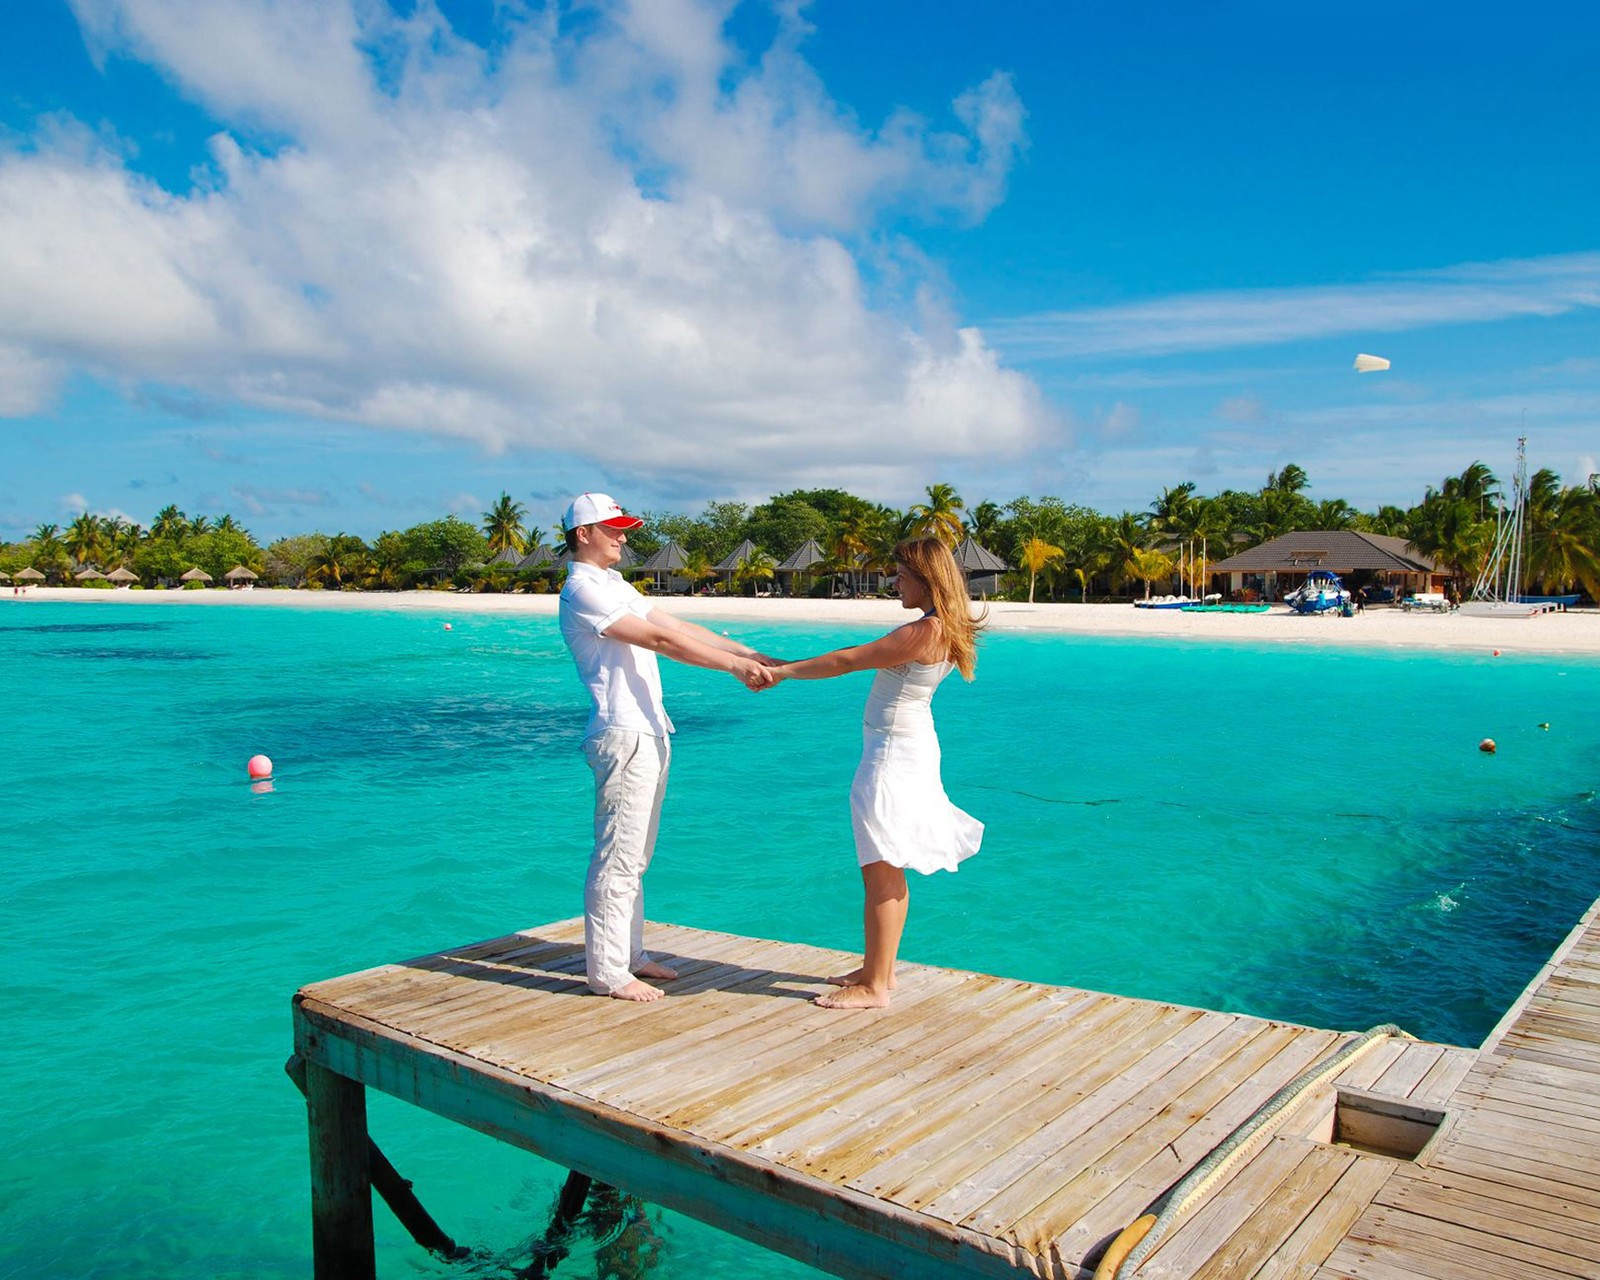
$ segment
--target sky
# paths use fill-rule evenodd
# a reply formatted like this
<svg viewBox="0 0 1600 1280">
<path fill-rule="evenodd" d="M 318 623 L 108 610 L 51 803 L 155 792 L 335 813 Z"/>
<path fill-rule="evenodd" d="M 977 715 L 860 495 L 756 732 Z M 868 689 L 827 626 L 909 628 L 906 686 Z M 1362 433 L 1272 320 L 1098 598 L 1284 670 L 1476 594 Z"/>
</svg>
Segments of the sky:
<svg viewBox="0 0 1600 1280">
<path fill-rule="evenodd" d="M 454 513 L 474 522 L 505 491 L 547 528 L 576 491 L 608 490 L 632 510 L 699 512 L 708 501 L 756 501 L 794 488 L 839 487 L 902 509 L 947 482 L 969 503 L 1051 495 L 1109 513 L 1144 510 L 1171 485 L 1254 490 L 1289 462 L 1307 471 L 1312 498 L 1404 507 L 1477 460 L 1509 478 L 1522 435 L 1530 462 L 1579 485 L 1600 468 L 1600 5 L 1566 1 L 924 0 L 642 0 L 545 6 L 510 0 L 10 0 L 0 8 L 0 540 L 89 511 L 147 524 L 161 507 L 236 518 L 263 540 L 301 532 L 375 534 Z M 1389 358 L 1389 372 L 1356 374 L 1357 352 Z"/>
</svg>

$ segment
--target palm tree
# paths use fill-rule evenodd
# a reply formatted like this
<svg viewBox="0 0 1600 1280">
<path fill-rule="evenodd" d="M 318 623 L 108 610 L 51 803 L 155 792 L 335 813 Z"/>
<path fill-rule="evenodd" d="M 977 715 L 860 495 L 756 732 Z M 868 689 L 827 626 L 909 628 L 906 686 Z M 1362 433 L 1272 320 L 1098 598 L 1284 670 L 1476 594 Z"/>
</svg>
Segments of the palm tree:
<svg viewBox="0 0 1600 1280">
<path fill-rule="evenodd" d="M 59 526 L 53 523 L 42 523 L 36 527 L 31 536 L 31 540 L 36 543 L 40 554 L 54 554 L 61 550 Z"/>
<path fill-rule="evenodd" d="M 960 496 L 951 485 L 939 483 L 927 486 L 928 502 L 913 504 L 908 513 L 910 517 L 908 532 L 912 537 L 935 536 L 952 549 L 960 542 L 965 530 L 960 514 L 964 509 Z"/>
<path fill-rule="evenodd" d="M 1033 604 L 1035 596 L 1035 585 L 1038 573 L 1052 564 L 1065 559 L 1065 551 L 1060 547 L 1049 543 L 1037 537 L 1030 537 L 1019 547 L 1018 558 L 1021 566 L 1028 571 L 1030 576 L 1028 602 Z"/>
<path fill-rule="evenodd" d="M 80 567 L 94 560 L 103 559 L 104 538 L 100 522 L 97 517 L 86 511 L 70 521 L 64 541 L 66 549 Z"/>
<path fill-rule="evenodd" d="M 1463 497 L 1449 497 L 1431 490 L 1422 504 L 1411 513 L 1409 543 L 1411 547 L 1448 567 L 1460 585 L 1475 581 L 1492 549 L 1495 531 L 1493 522 L 1477 517 L 1476 502 Z"/>
<path fill-rule="evenodd" d="M 187 533 L 191 536 L 200 536 L 212 530 L 210 518 L 202 514 L 195 516 L 189 520 Z"/>
<path fill-rule="evenodd" d="M 852 590 L 859 592 L 859 573 L 872 553 L 878 514 L 869 505 L 858 499 L 852 499 L 851 504 L 842 511 L 840 520 L 828 551 L 833 572 L 850 574 Z"/>
<path fill-rule="evenodd" d="M 242 532 L 243 530 L 231 514 L 225 514 L 212 525 L 212 532 Z"/>
<path fill-rule="evenodd" d="M 150 530 L 150 538 L 180 538 L 188 532 L 188 520 L 184 513 L 174 504 L 169 504 L 157 513 Z"/>
<path fill-rule="evenodd" d="M 1292 495 L 1298 494 L 1309 486 L 1309 480 L 1306 472 L 1296 464 L 1288 463 L 1277 473 L 1270 473 L 1263 492 L 1273 492 Z"/>
<path fill-rule="evenodd" d="M 1137 516 L 1130 512 L 1124 512 L 1111 522 L 1106 531 L 1107 558 L 1114 585 L 1124 585 L 1141 576 L 1140 570 L 1149 562 L 1140 558 L 1147 549 L 1148 533 Z"/>
<path fill-rule="evenodd" d="M 1556 473 L 1542 468 L 1529 480 L 1528 515 L 1530 545 L 1527 566 L 1528 579 L 1547 592 L 1558 593 L 1580 585 L 1595 599 L 1600 601 L 1600 512 L 1595 491 L 1585 485 L 1562 489 Z"/>
<path fill-rule="evenodd" d="M 488 549 L 491 555 L 509 549 L 521 554 L 528 549 L 527 536 L 523 521 L 526 511 L 524 507 L 510 498 L 507 492 L 502 491 L 491 510 L 483 513 L 483 530 L 488 539 Z"/>
<path fill-rule="evenodd" d="M 1127 564 L 1128 576 L 1141 580 L 1144 584 L 1146 601 L 1150 598 L 1151 583 L 1172 573 L 1175 565 L 1174 557 L 1166 551 L 1153 548 L 1136 548 Z"/>
<path fill-rule="evenodd" d="M 686 551 L 684 568 L 679 572 L 690 582 L 691 590 L 698 584 L 712 577 L 716 572 L 714 563 L 703 550 Z"/>
<path fill-rule="evenodd" d="M 358 582 L 367 575 L 370 567 L 370 554 L 360 538 L 342 533 L 328 539 L 323 547 L 309 558 L 306 575 L 307 579 L 338 589 Z"/>
<path fill-rule="evenodd" d="M 983 546 L 988 546 L 995 540 L 1005 513 L 1001 506 L 991 501 L 986 500 L 977 504 L 968 511 L 970 535 Z"/>
<path fill-rule="evenodd" d="M 1197 486 L 1192 482 L 1186 482 L 1163 491 L 1151 505 L 1147 523 L 1153 531 L 1183 536 L 1192 518 L 1191 508 L 1198 504 L 1193 495 Z"/>
<path fill-rule="evenodd" d="M 731 576 L 733 585 L 741 587 L 749 582 L 754 592 L 754 586 L 758 581 L 773 579 L 776 568 L 776 561 L 767 553 L 756 547 L 738 562 Z"/>
<path fill-rule="evenodd" d="M 1353 528 L 1359 513 L 1347 502 L 1341 498 L 1335 498 L 1317 504 L 1310 527 L 1319 530 L 1343 530 Z"/>
</svg>

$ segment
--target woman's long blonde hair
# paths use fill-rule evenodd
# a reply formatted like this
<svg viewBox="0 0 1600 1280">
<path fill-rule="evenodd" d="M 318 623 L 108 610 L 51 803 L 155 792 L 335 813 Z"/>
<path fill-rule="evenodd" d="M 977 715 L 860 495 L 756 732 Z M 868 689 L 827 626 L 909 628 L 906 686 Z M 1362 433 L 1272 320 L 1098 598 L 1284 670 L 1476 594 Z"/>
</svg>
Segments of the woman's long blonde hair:
<svg viewBox="0 0 1600 1280">
<path fill-rule="evenodd" d="M 936 537 L 921 537 L 900 542 L 894 549 L 893 559 L 928 584 L 935 612 L 941 624 L 947 645 L 947 659 L 955 664 L 964 679 L 972 680 L 975 674 L 977 638 L 987 619 L 987 609 L 974 616 L 971 607 L 966 578 L 948 547 Z"/>
</svg>

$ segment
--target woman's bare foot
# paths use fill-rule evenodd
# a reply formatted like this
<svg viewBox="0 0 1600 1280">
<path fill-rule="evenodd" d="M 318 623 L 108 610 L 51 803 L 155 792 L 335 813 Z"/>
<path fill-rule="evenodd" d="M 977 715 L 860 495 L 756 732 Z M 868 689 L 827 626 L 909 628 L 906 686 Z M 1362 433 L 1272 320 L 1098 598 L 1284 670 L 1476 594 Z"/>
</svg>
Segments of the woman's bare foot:
<svg viewBox="0 0 1600 1280">
<path fill-rule="evenodd" d="M 635 976 L 666 981 L 670 981 L 679 977 L 678 971 L 655 961 L 649 961 L 634 970 Z"/>
<path fill-rule="evenodd" d="M 890 1005 L 890 997 L 888 991 L 876 992 L 868 987 L 857 984 L 851 984 L 842 987 L 837 993 L 827 993 L 816 997 L 813 1003 L 821 1007 L 832 1009 L 882 1008 Z"/>
<path fill-rule="evenodd" d="M 864 968 L 858 968 L 845 975 L 830 976 L 824 980 L 830 984 L 842 987 L 860 985 L 864 976 Z M 895 977 L 891 975 L 888 986 L 891 991 L 898 986 Z"/>
<path fill-rule="evenodd" d="M 660 989 L 636 979 L 623 987 L 611 992 L 611 998 L 635 1002 L 650 1002 L 661 999 L 664 994 Z"/>
</svg>

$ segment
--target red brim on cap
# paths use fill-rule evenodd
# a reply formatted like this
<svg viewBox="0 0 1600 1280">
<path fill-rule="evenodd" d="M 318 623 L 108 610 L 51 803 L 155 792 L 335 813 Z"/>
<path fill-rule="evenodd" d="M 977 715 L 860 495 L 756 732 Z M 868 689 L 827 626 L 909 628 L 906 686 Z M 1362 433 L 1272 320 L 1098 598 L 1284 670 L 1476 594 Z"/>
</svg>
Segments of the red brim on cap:
<svg viewBox="0 0 1600 1280">
<path fill-rule="evenodd" d="M 642 527 L 644 521 L 640 518 L 626 515 L 598 522 L 608 528 L 622 530 L 630 530 Z"/>
</svg>

